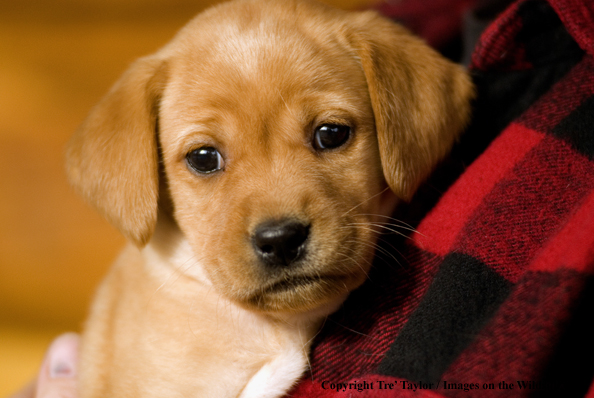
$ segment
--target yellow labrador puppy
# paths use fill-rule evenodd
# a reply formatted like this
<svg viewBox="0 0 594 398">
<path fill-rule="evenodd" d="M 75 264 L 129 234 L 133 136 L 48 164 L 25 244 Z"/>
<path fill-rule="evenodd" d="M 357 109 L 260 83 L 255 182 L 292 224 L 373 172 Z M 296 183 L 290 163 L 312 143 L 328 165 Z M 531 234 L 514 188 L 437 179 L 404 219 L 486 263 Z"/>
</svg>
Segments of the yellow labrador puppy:
<svg viewBox="0 0 594 398">
<path fill-rule="evenodd" d="M 309 1 L 283 0 L 238 0 L 216 6 L 196 17 L 163 49 L 134 63 L 90 114 L 67 148 L 67 166 L 70 179 L 79 192 L 131 241 L 97 292 L 83 338 L 81 382 L 82 397 L 278 397 L 288 392 L 307 368 L 309 346 L 323 318 L 337 309 L 350 292 L 364 282 L 372 260 L 379 222 L 391 212 L 398 199 L 410 199 L 418 185 L 450 148 L 468 119 L 472 86 L 463 69 L 447 61 L 402 28 L 370 12 L 350 14 Z"/>
</svg>

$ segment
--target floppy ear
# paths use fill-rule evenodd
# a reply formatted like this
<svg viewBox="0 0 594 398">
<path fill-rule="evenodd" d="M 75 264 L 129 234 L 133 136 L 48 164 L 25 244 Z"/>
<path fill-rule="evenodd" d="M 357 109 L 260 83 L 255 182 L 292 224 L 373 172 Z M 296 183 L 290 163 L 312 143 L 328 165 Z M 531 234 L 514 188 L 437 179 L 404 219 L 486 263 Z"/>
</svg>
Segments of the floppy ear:
<svg viewBox="0 0 594 398">
<path fill-rule="evenodd" d="M 156 130 L 158 103 L 166 77 L 166 69 L 164 61 L 155 57 L 147 57 L 136 61 L 125 73 L 93 110 L 69 142 L 66 149 L 66 164 L 69 180 L 79 193 L 128 238 L 141 247 L 150 239 L 156 225 L 159 183 L 158 178 L 158 155 Z"/>
<path fill-rule="evenodd" d="M 474 89 L 469 77 L 463 68 L 447 60 L 419 39 L 411 35 L 406 29 L 371 12 L 356 15 L 350 40 L 361 61 L 367 81 L 375 119 L 383 171 L 388 184 L 397 196 L 409 201 L 420 184 L 437 164 L 450 150 L 454 142 L 467 123 L 470 113 L 470 101 L 474 96 Z"/>
</svg>

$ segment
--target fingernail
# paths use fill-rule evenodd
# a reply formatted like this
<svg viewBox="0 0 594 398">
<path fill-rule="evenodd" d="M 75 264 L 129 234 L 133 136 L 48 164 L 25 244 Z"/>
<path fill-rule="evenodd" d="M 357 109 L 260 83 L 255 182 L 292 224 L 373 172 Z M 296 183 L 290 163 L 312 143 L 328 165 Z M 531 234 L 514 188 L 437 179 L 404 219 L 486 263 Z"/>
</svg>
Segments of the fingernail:
<svg viewBox="0 0 594 398">
<path fill-rule="evenodd" d="M 77 371 L 79 336 L 73 333 L 68 333 L 58 337 L 52 344 L 49 350 L 49 374 L 50 378 L 76 377 Z"/>
</svg>

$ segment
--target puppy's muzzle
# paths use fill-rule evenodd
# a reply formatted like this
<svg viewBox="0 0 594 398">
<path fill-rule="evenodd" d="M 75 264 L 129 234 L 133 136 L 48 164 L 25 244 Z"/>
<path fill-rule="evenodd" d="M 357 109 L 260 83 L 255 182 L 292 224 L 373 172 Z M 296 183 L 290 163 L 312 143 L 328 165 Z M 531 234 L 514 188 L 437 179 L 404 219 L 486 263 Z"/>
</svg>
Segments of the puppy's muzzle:
<svg viewBox="0 0 594 398">
<path fill-rule="evenodd" d="M 273 267 L 287 267 L 293 265 L 305 255 L 310 230 L 310 226 L 293 219 L 283 219 L 263 222 L 256 227 L 252 237 L 252 244 L 256 254 L 264 264 Z"/>
</svg>

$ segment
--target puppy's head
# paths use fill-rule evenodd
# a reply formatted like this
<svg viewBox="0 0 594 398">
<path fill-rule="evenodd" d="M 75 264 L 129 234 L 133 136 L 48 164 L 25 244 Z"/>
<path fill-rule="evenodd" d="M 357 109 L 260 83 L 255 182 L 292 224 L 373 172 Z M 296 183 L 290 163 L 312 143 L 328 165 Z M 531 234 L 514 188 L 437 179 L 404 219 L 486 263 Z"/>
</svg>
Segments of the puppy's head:
<svg viewBox="0 0 594 398">
<path fill-rule="evenodd" d="M 74 186 L 132 241 L 141 247 L 150 241 L 158 221 L 159 194 L 170 198 L 172 219 L 194 252 L 195 263 L 183 271 L 212 283 L 217 291 L 246 308 L 273 313 L 300 313 L 335 304 L 364 281 L 371 262 L 377 232 L 373 226 L 391 211 L 397 197 L 409 200 L 419 184 L 446 153 L 467 121 L 472 87 L 464 71 L 444 59 L 400 27 L 371 13 L 349 14 L 311 2 L 250 0 L 222 4 L 193 19 L 162 51 L 136 62 L 96 107 L 68 145 L 67 158 L 68 173 Z"/>
</svg>

